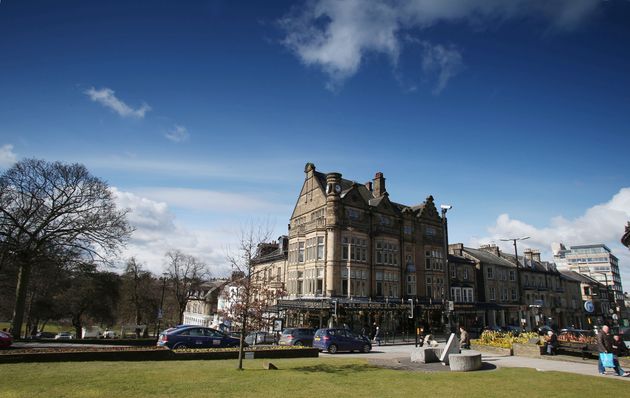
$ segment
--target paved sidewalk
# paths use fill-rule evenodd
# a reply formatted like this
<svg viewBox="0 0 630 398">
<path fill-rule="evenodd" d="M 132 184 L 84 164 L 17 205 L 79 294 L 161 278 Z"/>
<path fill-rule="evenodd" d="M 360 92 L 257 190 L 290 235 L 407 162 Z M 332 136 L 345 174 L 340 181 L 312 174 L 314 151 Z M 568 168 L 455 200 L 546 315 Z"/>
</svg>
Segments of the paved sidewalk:
<svg viewBox="0 0 630 398">
<path fill-rule="evenodd" d="M 607 375 L 599 375 L 597 367 L 597 360 L 590 359 L 577 361 L 572 358 L 547 357 L 539 358 L 534 358 L 515 356 L 500 356 L 481 352 L 483 362 L 487 362 L 495 365 L 498 367 L 521 367 L 532 368 L 541 371 L 555 371 L 573 373 L 585 375 L 611 378 L 630 381 L 630 377 L 620 377 L 615 375 L 612 369 L 607 369 Z M 475 352 L 473 349 L 469 352 Z"/>
<path fill-rule="evenodd" d="M 482 370 L 487 370 L 504 367 L 522 367 L 535 369 L 541 371 L 555 371 L 572 373 L 591 376 L 603 377 L 611 379 L 630 381 L 630 377 L 620 377 L 615 375 L 612 369 L 607 369 L 607 375 L 599 375 L 597 367 L 597 360 L 593 359 L 582 360 L 581 358 L 560 355 L 549 357 L 534 358 L 514 356 L 504 356 L 470 350 L 469 353 L 481 353 L 483 362 L 487 365 Z M 415 347 L 412 343 L 408 345 L 392 345 L 374 346 L 372 352 L 368 354 L 357 354 L 343 353 L 335 354 L 334 357 L 349 357 L 364 358 L 377 365 L 397 369 L 431 371 L 447 370 L 448 368 L 440 364 L 415 364 L 410 362 L 410 355 Z M 322 352 L 321 357 L 333 356 Z"/>
</svg>

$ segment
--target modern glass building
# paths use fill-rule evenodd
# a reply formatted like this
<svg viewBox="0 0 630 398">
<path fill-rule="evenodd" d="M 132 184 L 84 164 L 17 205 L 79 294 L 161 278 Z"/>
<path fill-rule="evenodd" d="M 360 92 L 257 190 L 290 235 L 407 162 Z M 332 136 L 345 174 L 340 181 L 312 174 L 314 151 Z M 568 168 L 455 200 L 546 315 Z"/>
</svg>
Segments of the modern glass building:
<svg viewBox="0 0 630 398">
<path fill-rule="evenodd" d="M 623 305 L 623 291 L 619 269 L 618 258 L 612 254 L 611 250 L 605 244 L 597 244 L 572 246 L 568 250 L 563 243 L 553 243 L 552 248 L 555 262 L 558 268 L 574 271 L 588 276 L 610 287 L 611 295 L 614 295 L 614 301 Z"/>
</svg>

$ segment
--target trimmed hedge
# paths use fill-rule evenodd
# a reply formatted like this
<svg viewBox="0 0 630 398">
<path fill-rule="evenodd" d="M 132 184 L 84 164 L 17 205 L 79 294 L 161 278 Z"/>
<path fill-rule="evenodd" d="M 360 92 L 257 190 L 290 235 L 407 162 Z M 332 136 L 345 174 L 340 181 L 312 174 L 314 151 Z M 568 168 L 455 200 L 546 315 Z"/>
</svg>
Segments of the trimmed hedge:
<svg viewBox="0 0 630 398">
<path fill-rule="evenodd" d="M 77 339 L 65 340 L 43 339 L 23 340 L 25 339 L 15 340 L 22 342 L 42 342 L 58 344 L 78 345 L 78 346 L 87 344 L 94 345 L 109 345 L 122 346 L 145 347 L 155 346 L 157 339 L 155 338 L 149 338 L 145 339 Z"/>
<path fill-rule="evenodd" d="M 182 352 L 165 349 L 156 349 L 154 350 L 97 351 L 79 352 L 54 352 L 7 354 L 0 355 L 0 363 L 52 362 L 76 362 L 99 361 L 154 361 L 177 360 L 205 360 L 238 359 L 238 350 L 205 351 L 199 352 L 188 351 Z M 287 350 L 245 350 L 245 358 L 266 358 L 272 359 L 283 358 L 318 357 L 320 350 L 312 348 L 303 348 Z"/>
</svg>

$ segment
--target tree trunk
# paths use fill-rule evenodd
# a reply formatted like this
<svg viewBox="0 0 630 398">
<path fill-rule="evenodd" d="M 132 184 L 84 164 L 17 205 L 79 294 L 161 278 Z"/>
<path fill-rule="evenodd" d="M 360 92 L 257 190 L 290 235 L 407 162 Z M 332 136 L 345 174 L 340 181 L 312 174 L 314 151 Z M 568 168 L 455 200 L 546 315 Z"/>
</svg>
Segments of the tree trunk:
<svg viewBox="0 0 630 398">
<path fill-rule="evenodd" d="M 25 309 L 26 299 L 26 295 L 31 272 L 31 262 L 27 259 L 23 259 L 20 262 L 16 293 L 16 297 L 12 323 L 11 334 L 17 338 L 21 337 L 22 326 Z"/>
</svg>

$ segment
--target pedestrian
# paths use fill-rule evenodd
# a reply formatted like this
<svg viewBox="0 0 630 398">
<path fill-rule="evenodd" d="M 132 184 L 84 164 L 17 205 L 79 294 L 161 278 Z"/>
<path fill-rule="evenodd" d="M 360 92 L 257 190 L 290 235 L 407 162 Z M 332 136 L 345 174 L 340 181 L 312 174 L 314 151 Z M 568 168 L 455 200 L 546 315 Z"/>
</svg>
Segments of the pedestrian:
<svg viewBox="0 0 630 398">
<path fill-rule="evenodd" d="M 381 344 L 381 331 L 379 327 L 377 325 L 375 331 L 373 340 L 378 343 L 378 346 L 382 345 Z"/>
<path fill-rule="evenodd" d="M 613 336 L 613 350 L 614 354 L 618 357 L 628 356 L 630 351 L 619 334 Z"/>
<path fill-rule="evenodd" d="M 465 330 L 463 326 L 460 326 L 459 331 L 460 329 L 460 350 L 463 349 L 470 349 L 470 338 L 469 333 Z"/>
<path fill-rule="evenodd" d="M 558 346 L 558 340 L 557 336 L 552 329 L 547 332 L 546 342 L 545 340 L 546 351 L 547 355 L 555 355 L 555 352 Z"/>
<path fill-rule="evenodd" d="M 608 326 L 604 325 L 601 329 L 597 336 L 597 345 L 599 353 L 598 370 L 600 374 L 604 375 L 606 374 L 605 367 L 601 359 L 606 355 L 612 356 L 612 366 L 606 366 L 608 367 L 612 367 L 617 375 L 621 376 L 626 377 L 630 376 L 630 373 L 624 371 L 620 368 L 619 363 L 615 356 L 613 345 L 613 339 L 610 334 L 610 330 Z"/>
</svg>

